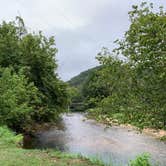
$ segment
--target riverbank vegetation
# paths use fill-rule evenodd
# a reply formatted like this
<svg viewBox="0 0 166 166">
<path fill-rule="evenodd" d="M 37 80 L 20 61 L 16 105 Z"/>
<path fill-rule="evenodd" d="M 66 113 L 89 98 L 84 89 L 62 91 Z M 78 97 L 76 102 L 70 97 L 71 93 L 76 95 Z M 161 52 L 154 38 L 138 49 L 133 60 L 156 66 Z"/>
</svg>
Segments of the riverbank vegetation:
<svg viewBox="0 0 166 166">
<path fill-rule="evenodd" d="M 142 3 L 140 6 L 133 6 L 133 10 L 129 14 L 130 21 L 131 23 L 129 29 L 125 34 L 122 40 L 116 40 L 117 48 L 111 53 L 107 48 L 103 48 L 96 58 L 99 62 L 100 66 L 97 70 L 93 70 L 82 86 L 82 88 L 79 92 L 83 99 L 84 107 L 92 116 L 98 118 L 96 119 L 104 118 L 105 120 L 116 121 L 116 123 L 129 123 L 138 127 L 143 128 L 147 127 L 159 129 L 166 129 L 166 54 L 166 48 L 165 44 L 166 40 L 165 33 L 166 35 L 166 14 L 161 6 L 158 11 L 153 9 L 153 4 Z"/>
</svg>

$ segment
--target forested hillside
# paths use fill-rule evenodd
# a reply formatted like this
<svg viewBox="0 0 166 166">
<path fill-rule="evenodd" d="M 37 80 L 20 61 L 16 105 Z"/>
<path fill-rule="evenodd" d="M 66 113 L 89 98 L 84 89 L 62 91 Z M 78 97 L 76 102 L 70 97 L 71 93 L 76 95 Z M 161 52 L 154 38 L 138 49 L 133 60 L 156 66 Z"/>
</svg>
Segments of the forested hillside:
<svg viewBox="0 0 166 166">
<path fill-rule="evenodd" d="M 68 84 L 71 86 L 75 87 L 79 89 L 81 89 L 81 88 L 86 81 L 88 80 L 92 73 L 99 69 L 101 67 L 99 66 L 92 68 L 80 73 L 80 74 L 74 77 L 68 81 Z"/>
</svg>

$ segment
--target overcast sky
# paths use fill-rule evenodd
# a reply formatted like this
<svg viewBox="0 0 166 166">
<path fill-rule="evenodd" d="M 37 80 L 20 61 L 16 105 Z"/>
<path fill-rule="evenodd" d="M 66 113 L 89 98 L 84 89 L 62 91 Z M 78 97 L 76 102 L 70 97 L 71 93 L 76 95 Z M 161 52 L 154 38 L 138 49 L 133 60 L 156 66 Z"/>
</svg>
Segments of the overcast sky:
<svg viewBox="0 0 166 166">
<path fill-rule="evenodd" d="M 121 38 L 126 30 L 127 30 L 129 25 L 128 12 L 133 4 L 139 4 L 143 1 L 139 0 L 0 0 L 0 21 L 5 20 L 13 20 L 17 14 L 22 16 L 28 29 L 37 31 L 42 30 L 45 35 L 50 36 L 55 36 L 56 40 L 57 47 L 59 51 L 57 57 L 59 66 L 58 71 L 60 76 L 64 81 L 68 80 L 72 77 L 87 69 L 95 66 L 98 64 L 95 58 L 96 55 L 104 45 L 111 49 L 110 50 L 114 47 L 113 43 L 117 38 Z M 147 2 L 153 2 L 155 6 L 159 6 L 163 5 L 166 9 L 166 0 L 150 0 Z"/>
</svg>

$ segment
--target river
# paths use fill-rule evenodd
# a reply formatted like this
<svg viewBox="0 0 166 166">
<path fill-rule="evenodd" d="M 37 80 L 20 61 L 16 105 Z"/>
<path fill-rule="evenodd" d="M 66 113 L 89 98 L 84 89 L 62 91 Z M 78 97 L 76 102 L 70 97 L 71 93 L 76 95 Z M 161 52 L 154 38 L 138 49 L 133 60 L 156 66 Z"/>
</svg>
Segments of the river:
<svg viewBox="0 0 166 166">
<path fill-rule="evenodd" d="M 166 166 L 166 144 L 150 136 L 143 134 L 138 133 L 138 131 L 130 130 L 126 128 L 123 128 L 119 126 L 108 127 L 93 120 L 86 119 L 85 115 L 80 113 L 73 113 L 69 114 L 62 115 L 62 121 L 58 126 L 54 126 L 47 131 L 37 132 L 34 139 L 28 142 L 25 142 L 24 146 L 28 148 L 52 148 L 60 150 L 65 152 L 76 153 L 89 157 L 96 157 L 100 159 L 106 163 L 111 163 L 115 165 L 127 165 L 128 161 L 135 158 L 139 154 L 144 153 L 142 152 L 147 152 L 151 154 L 152 162 L 158 162 L 158 164 L 162 166 Z"/>
</svg>

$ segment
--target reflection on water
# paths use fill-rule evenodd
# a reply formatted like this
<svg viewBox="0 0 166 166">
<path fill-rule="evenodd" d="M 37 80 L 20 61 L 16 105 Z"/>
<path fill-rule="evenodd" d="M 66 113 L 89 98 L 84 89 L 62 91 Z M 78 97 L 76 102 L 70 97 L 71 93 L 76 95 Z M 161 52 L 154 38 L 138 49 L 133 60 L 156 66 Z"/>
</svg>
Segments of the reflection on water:
<svg viewBox="0 0 166 166">
<path fill-rule="evenodd" d="M 83 114 L 75 113 L 63 115 L 63 119 L 61 123 L 57 126 L 47 131 L 43 131 L 36 134 L 35 138 L 31 139 L 31 141 L 25 141 L 25 147 L 30 148 L 55 148 L 62 151 L 82 154 L 83 155 L 92 157 L 95 156 L 107 163 L 111 160 L 114 165 L 118 165 L 121 164 L 125 165 L 131 159 L 135 158 L 135 156 L 141 153 L 146 152 L 150 153 L 152 156 L 152 160 L 160 162 L 160 166 L 166 166 L 166 144 L 155 139 L 149 136 L 143 134 L 139 134 L 135 131 L 130 131 L 130 132 L 126 129 L 118 127 L 105 128 L 105 125 L 97 123 L 92 120 L 87 120 Z"/>
</svg>

